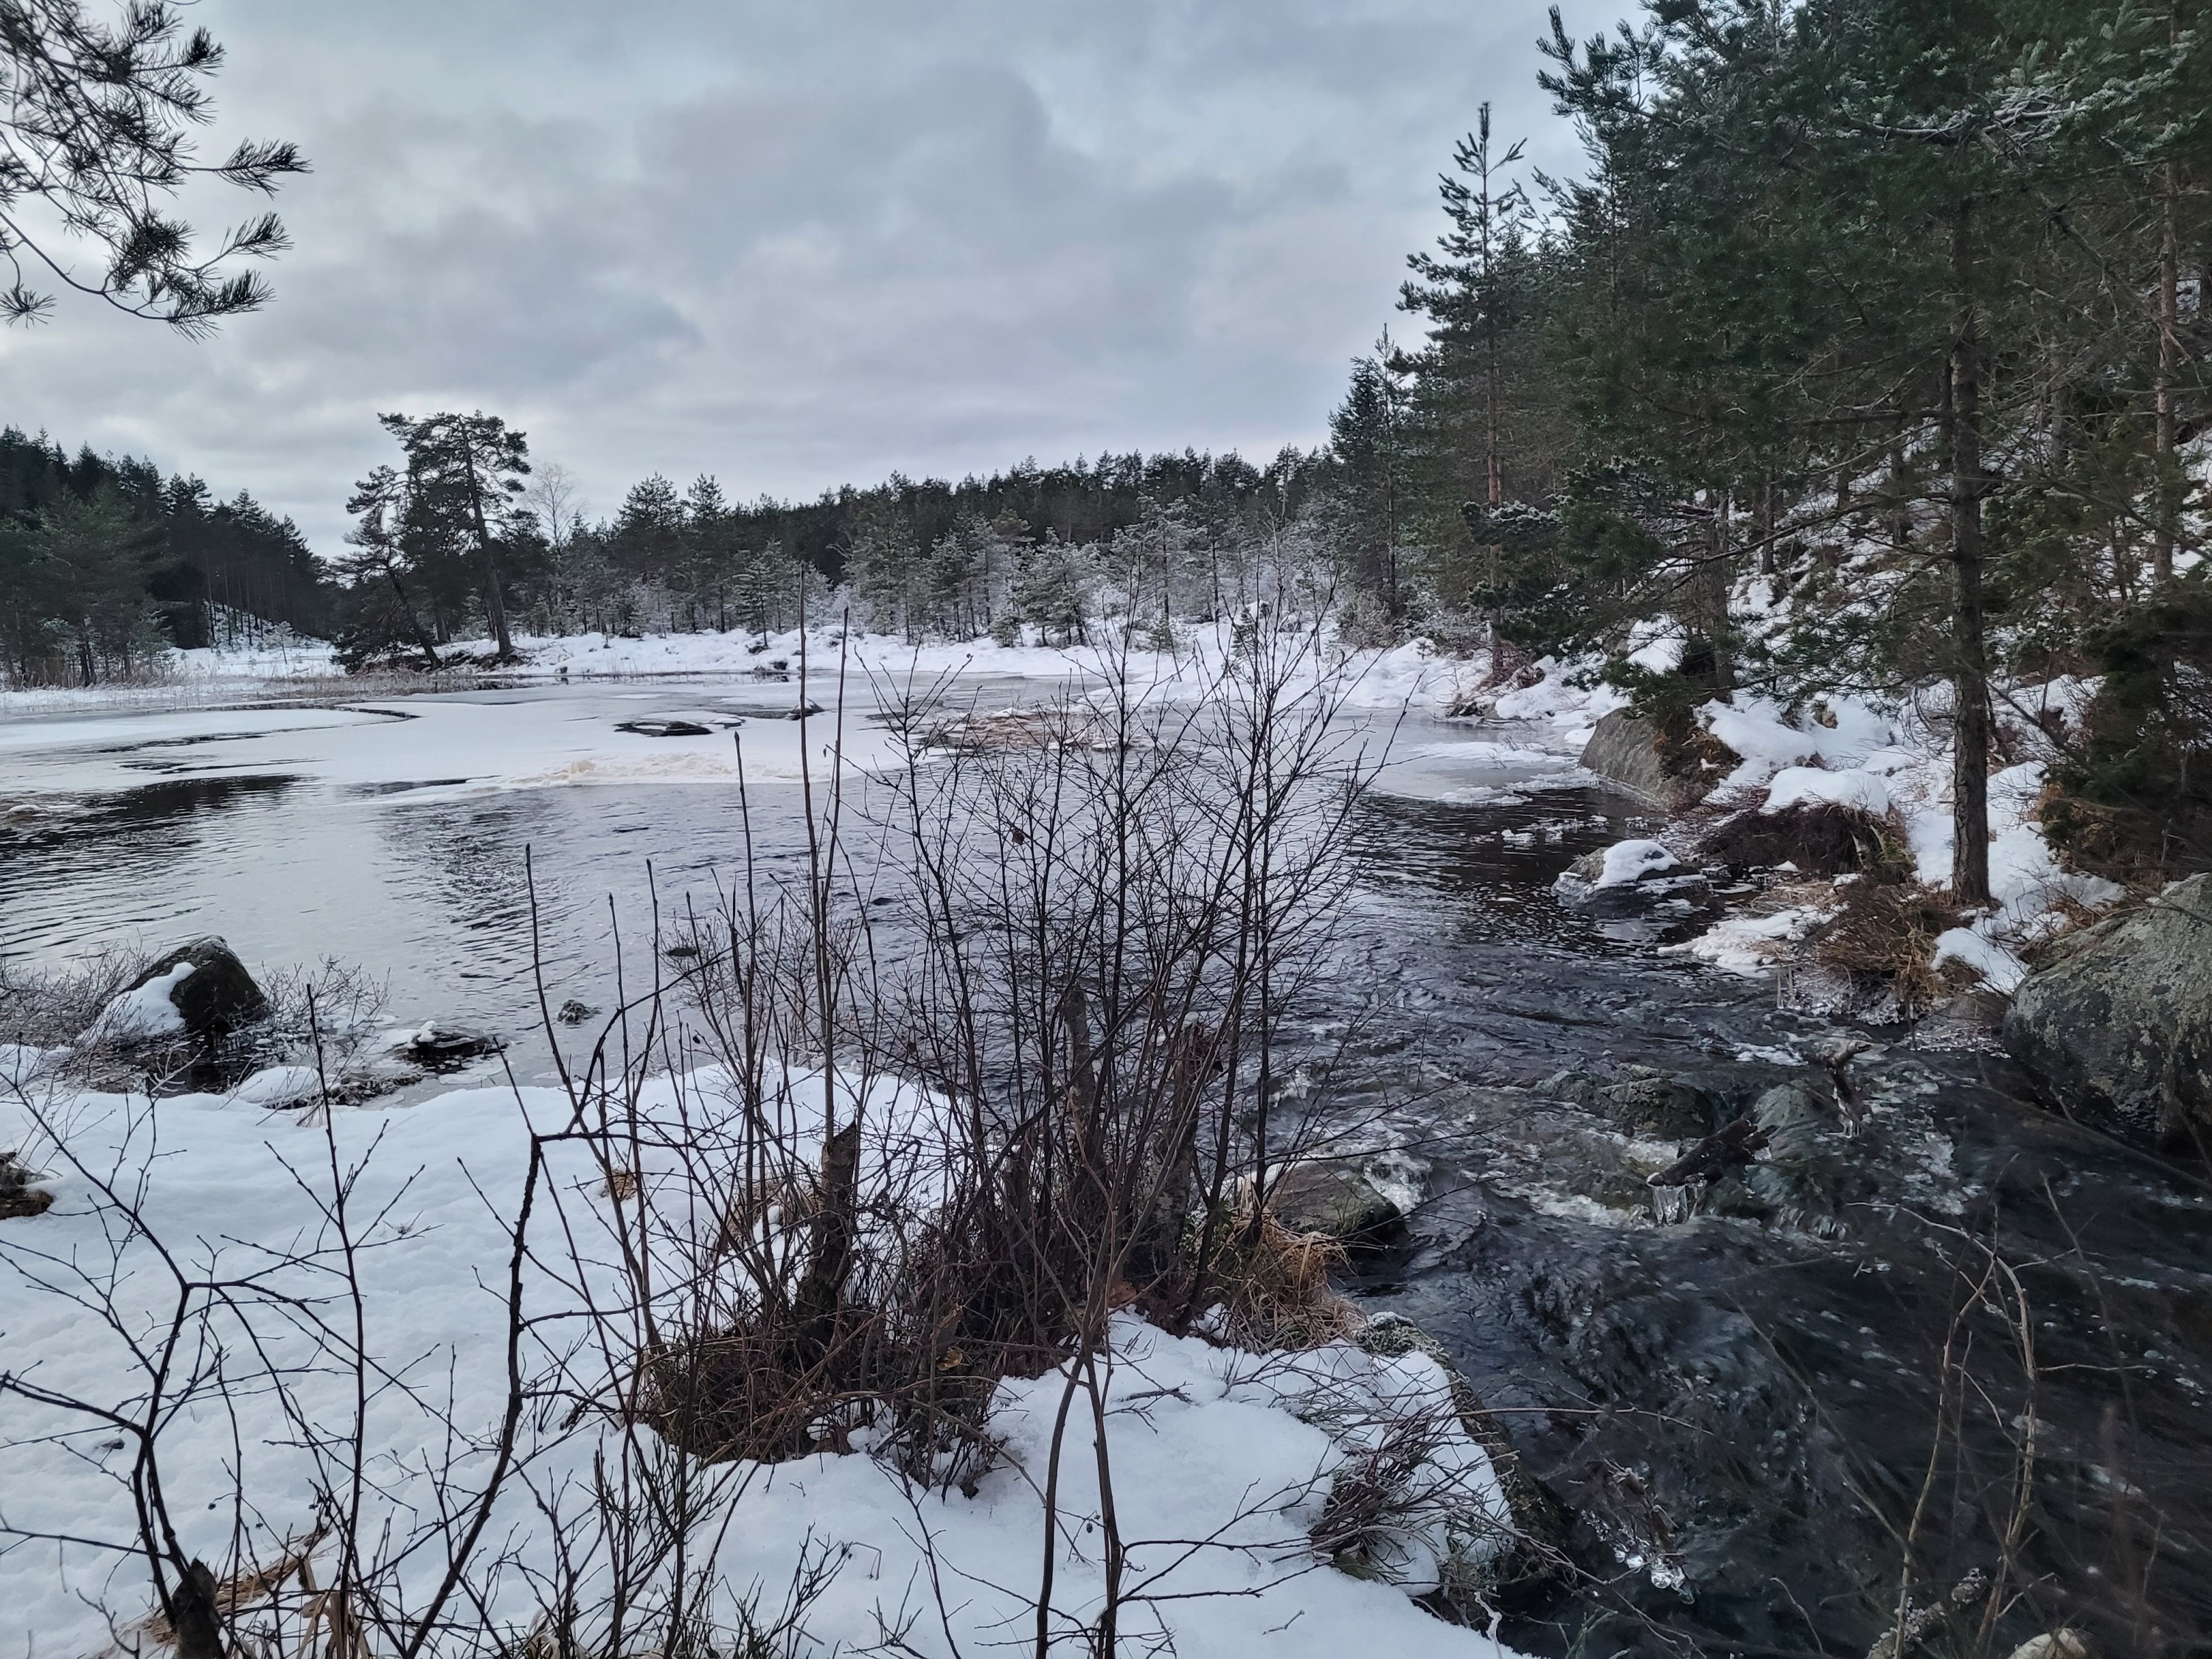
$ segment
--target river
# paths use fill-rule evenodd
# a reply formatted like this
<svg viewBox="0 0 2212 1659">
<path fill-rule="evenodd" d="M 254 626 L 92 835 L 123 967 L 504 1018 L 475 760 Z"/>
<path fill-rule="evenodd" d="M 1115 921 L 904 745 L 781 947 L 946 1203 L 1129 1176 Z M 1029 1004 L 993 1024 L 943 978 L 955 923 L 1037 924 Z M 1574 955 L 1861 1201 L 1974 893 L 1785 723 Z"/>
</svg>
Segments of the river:
<svg viewBox="0 0 2212 1659">
<path fill-rule="evenodd" d="M 2203 1653 L 2212 1633 L 2212 1203 L 2200 1174 L 2047 1110 L 1993 1045 L 1966 1034 L 1861 1029 L 1778 1007 L 1772 984 L 1701 968 L 1665 951 L 1675 928 L 1591 921 L 1565 912 L 1548 884 L 1579 854 L 1656 827 L 1637 809 L 1493 732 L 1413 719 L 1358 823 L 1365 878 L 1346 927 L 1346 962 L 1306 1059 L 1328 1064 L 1328 1109 L 1382 1126 L 1424 1171 L 1426 1196 L 1400 1241 L 1358 1263 L 1352 1289 L 1372 1308 L 1407 1314 L 1440 1339 L 1574 1519 L 1577 1587 L 1511 1609 L 1500 1634 L 1532 1653 L 1863 1654 L 1893 1620 L 1908 1533 L 1918 1603 L 2010 1557 L 2001 1617 L 1972 1601 L 1952 1623 L 1956 1650 L 2006 1652 L 2025 1635 L 2072 1621 L 2114 1652 Z M 635 963 L 653 914 L 708 902 L 742 846 L 733 756 L 750 744 L 745 799 L 763 860 L 797 860 L 799 786 L 788 686 L 701 683 L 522 687 L 358 705 L 43 716 L 0 727 L 0 954 L 36 961 L 216 932 L 256 966 L 339 959 L 386 981 L 392 1019 L 449 1021 L 506 1034 L 520 1074 L 535 1075 L 532 922 L 556 996 L 608 1003 L 615 927 Z M 1660 1224 L 1642 1179 L 1651 1150 L 1544 1083 L 1577 1066 L 1605 1077 L 1637 1065 L 1700 1087 L 1733 1116 L 1778 1084 L 1803 1083 L 1817 1111 L 1733 1210 Z M 676 717 L 709 735 L 662 739 L 617 728 Z M 1966 1285 L 1995 1274 L 2003 1291 L 1958 1319 Z M 1864 1044 L 1839 1074 L 1824 1062 L 1838 1038 Z"/>
</svg>

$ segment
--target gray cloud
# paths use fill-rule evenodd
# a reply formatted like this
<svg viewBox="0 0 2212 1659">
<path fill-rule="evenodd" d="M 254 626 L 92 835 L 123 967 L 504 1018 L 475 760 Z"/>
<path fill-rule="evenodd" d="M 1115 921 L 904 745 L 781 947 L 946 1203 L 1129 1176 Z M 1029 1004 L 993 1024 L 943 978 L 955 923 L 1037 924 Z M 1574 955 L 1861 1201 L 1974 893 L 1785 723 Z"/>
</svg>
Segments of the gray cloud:
<svg viewBox="0 0 2212 1659">
<path fill-rule="evenodd" d="M 1434 177 L 1484 97 L 1547 167 L 1571 166 L 1571 142 L 1533 85 L 1541 6 L 1396 0 L 1335 5 L 1267 0 L 1083 6 L 991 0 L 831 0 L 815 5 L 392 1 L 343 9 L 268 0 L 204 0 L 197 13 L 229 48 L 216 144 L 246 132 L 296 137 L 317 167 L 281 199 L 299 246 L 275 267 L 276 305 L 198 345 L 78 304 L 39 331 L 0 334 L 1 416 L 250 489 L 333 546 L 348 483 L 385 455 L 376 412 L 452 405 L 501 411 L 581 477 L 599 511 L 645 471 L 716 472 L 733 494 L 804 495 L 833 483 L 1136 447 L 1273 449 L 1319 440 L 1349 357 L 1389 322 L 1405 254 L 1435 234 Z"/>
</svg>

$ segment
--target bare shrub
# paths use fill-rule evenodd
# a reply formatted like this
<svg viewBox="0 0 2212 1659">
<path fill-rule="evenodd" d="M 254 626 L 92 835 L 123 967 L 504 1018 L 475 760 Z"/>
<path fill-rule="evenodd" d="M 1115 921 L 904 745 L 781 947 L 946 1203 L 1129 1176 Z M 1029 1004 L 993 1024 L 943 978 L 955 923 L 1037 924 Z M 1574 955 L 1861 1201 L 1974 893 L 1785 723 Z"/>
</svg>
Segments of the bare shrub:
<svg viewBox="0 0 2212 1659">
<path fill-rule="evenodd" d="M 0 957 L 0 1042 L 55 1049 L 72 1043 L 91 1025 L 100 1012 L 146 965 L 143 952 L 108 945 L 82 953 L 60 964 L 35 964 Z"/>
</svg>

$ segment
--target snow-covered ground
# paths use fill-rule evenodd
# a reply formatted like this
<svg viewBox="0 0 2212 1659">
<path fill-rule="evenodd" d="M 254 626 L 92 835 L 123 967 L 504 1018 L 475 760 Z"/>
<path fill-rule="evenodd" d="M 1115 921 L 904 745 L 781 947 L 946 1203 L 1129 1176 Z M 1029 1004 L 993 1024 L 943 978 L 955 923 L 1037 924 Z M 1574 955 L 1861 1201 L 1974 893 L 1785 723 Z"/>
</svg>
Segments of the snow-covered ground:
<svg viewBox="0 0 2212 1659">
<path fill-rule="evenodd" d="M 343 1437 L 354 1395 L 350 1373 L 315 1368 L 313 1346 L 271 1298 L 331 1292 L 326 1133 L 313 1114 L 274 1113 L 256 1103 L 296 1094 L 297 1077 L 256 1079 L 230 1096 L 52 1096 L 33 1054 L 0 1054 L 24 1093 L 0 1084 L 0 1148 L 21 1146 L 57 1197 L 46 1214 L 0 1224 L 0 1347 L 9 1370 L 52 1394 L 124 1406 L 145 1386 L 127 1343 L 161 1331 L 175 1289 L 142 1239 L 125 1245 L 126 1272 L 110 1281 L 115 1213 L 100 1204 L 92 1176 L 143 1196 L 145 1226 L 184 1264 L 266 1276 L 239 1297 L 260 1313 L 215 1322 L 232 1346 L 235 1414 L 211 1391 L 186 1404 L 160 1437 L 161 1474 L 185 1551 L 221 1562 L 233 1539 L 233 1474 L 245 1472 L 249 1554 L 264 1563 L 313 1525 L 316 1486 L 332 1474 L 304 1444 L 304 1425 Z M 1107 1416 L 1117 1515 L 1130 1547 L 1123 1630 L 1170 1632 L 1178 1652 L 1336 1659 L 1348 1650 L 1497 1658 L 1494 1641 L 1430 1617 L 1407 1598 L 1434 1582 L 1437 1528 L 1416 1515 L 1395 1549 L 1400 1586 L 1344 1574 L 1319 1559 L 1306 1537 L 1346 1451 L 1319 1424 L 1433 1407 L 1447 1385 L 1432 1360 L 1373 1358 L 1346 1342 L 1297 1356 L 1260 1356 L 1176 1337 L 1125 1317 L 1113 1330 Z M 488 1431 L 504 1402 L 504 1290 L 532 1120 L 565 1121 L 568 1101 L 552 1090 L 454 1091 L 409 1108 L 338 1109 L 328 1127 L 340 1169 L 361 1166 L 349 1212 L 386 1222 L 362 1261 L 367 1347 L 398 1382 L 373 1390 L 368 1426 L 373 1490 L 365 1536 L 428 1498 L 449 1416 L 468 1435 Z M 1045 1540 L 1040 1489 L 1065 1377 L 1004 1383 L 990 1420 L 1006 1453 L 970 1497 L 912 1487 L 864 1451 L 720 1472 L 743 1486 L 711 1548 L 724 1584 L 773 1613 L 804 1552 L 825 1553 L 838 1571 L 804 1620 L 817 1652 L 862 1650 L 902 1627 L 913 1654 L 974 1652 L 1030 1626 Z M 149 1596 L 143 1562 L 82 1540 L 131 1540 L 130 1452 L 107 1425 L 10 1398 L 0 1415 L 0 1595 L 12 1636 L 33 1659 L 125 1652 Z M 509 1565 L 483 1577 L 490 1619 L 527 1627 L 554 1546 L 544 1503 L 573 1514 L 593 1464 L 622 1431 L 593 1417 L 567 1425 L 556 1415 L 526 1425 L 522 1476 L 496 1509 L 483 1548 Z M 1061 1462 L 1054 1607 L 1074 1620 L 1095 1613 L 1103 1592 L 1095 1443 L 1079 1411 Z M 586 1165 L 556 1161 L 541 1188 L 540 1248 L 562 1272 L 561 1237 L 599 1237 L 613 1206 Z M 554 1270 L 528 1270 L 525 1307 L 539 1318 L 575 1310 L 580 1293 Z M 1483 1452 L 1463 1436 L 1443 1448 L 1499 1504 Z M 97 1292 L 112 1283 L 117 1326 L 90 1316 L 54 1287 Z M 28 1120 L 35 1098 L 89 1174 L 72 1170 Z M 289 1364 L 295 1419 L 254 1378 Z M 405 1571 L 418 1593 L 443 1562 L 424 1558 Z M 486 1459 L 470 1453 L 456 1466 L 461 1486 L 482 1476 Z M 349 1329 L 346 1308 L 325 1301 L 322 1311 Z M 250 1352 L 241 1340 L 250 1320 L 264 1346 Z M 319 1249 L 313 1268 L 278 1262 Z"/>
</svg>

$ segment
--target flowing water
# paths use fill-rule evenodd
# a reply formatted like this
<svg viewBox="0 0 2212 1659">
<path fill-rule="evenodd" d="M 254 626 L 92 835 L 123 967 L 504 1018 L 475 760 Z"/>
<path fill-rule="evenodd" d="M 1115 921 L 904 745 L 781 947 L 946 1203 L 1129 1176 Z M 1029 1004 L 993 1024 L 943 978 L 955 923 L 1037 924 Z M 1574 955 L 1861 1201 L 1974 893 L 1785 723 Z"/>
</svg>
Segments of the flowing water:
<svg viewBox="0 0 2212 1659">
<path fill-rule="evenodd" d="M 1632 805 L 1498 745 L 1499 734 L 1413 721 L 1359 823 L 1367 876 L 1349 923 L 1340 1006 L 1311 1009 L 1299 1091 L 1392 1146 L 1424 1196 L 1401 1238 L 1357 1264 L 1356 1294 L 1416 1320 L 1445 1344 L 1570 1515 L 1577 1587 L 1513 1608 L 1501 1634 L 1528 1651 L 1863 1654 L 1893 1621 L 1909 1534 L 1917 1604 L 2009 1561 L 1993 1651 L 2067 1620 L 2093 1629 L 2106 1652 L 2204 1652 L 2212 1620 L 2212 1200 L 2199 1174 L 2051 1113 L 1986 1040 L 1850 1028 L 1777 1007 L 1772 985 L 1701 969 L 1666 951 L 1683 917 L 1590 921 L 1564 910 L 1548 884 L 1579 854 L 1656 827 Z M 638 773 L 609 787 L 509 787 L 498 763 L 440 731 L 588 733 L 673 712 L 764 722 L 790 699 L 757 686 L 550 687 L 371 708 L 24 721 L 0 736 L 0 954 L 33 960 L 218 932 L 257 967 L 337 957 L 386 979 L 395 1020 L 451 1020 L 507 1034 L 519 1072 L 533 1072 L 532 917 L 555 997 L 611 1003 L 610 918 L 621 919 L 628 972 L 641 972 L 650 915 L 709 902 L 746 842 L 768 866 L 798 861 L 799 785 L 787 775 L 749 779 L 743 819 L 730 786 Z M 1696 1084 L 1733 1117 L 1778 1084 L 1805 1085 L 1804 1121 L 1754 1176 L 1656 1209 L 1644 1175 L 1672 1154 L 1543 1085 L 1565 1069 L 1616 1078 L 1636 1066 Z M 1984 1604 L 1974 1601 L 1951 1627 L 1974 1638 Z M 1831 1066 L 1838 1036 L 1871 1044 Z M 1960 1316 L 1972 1283 L 1995 1292 Z"/>
</svg>

